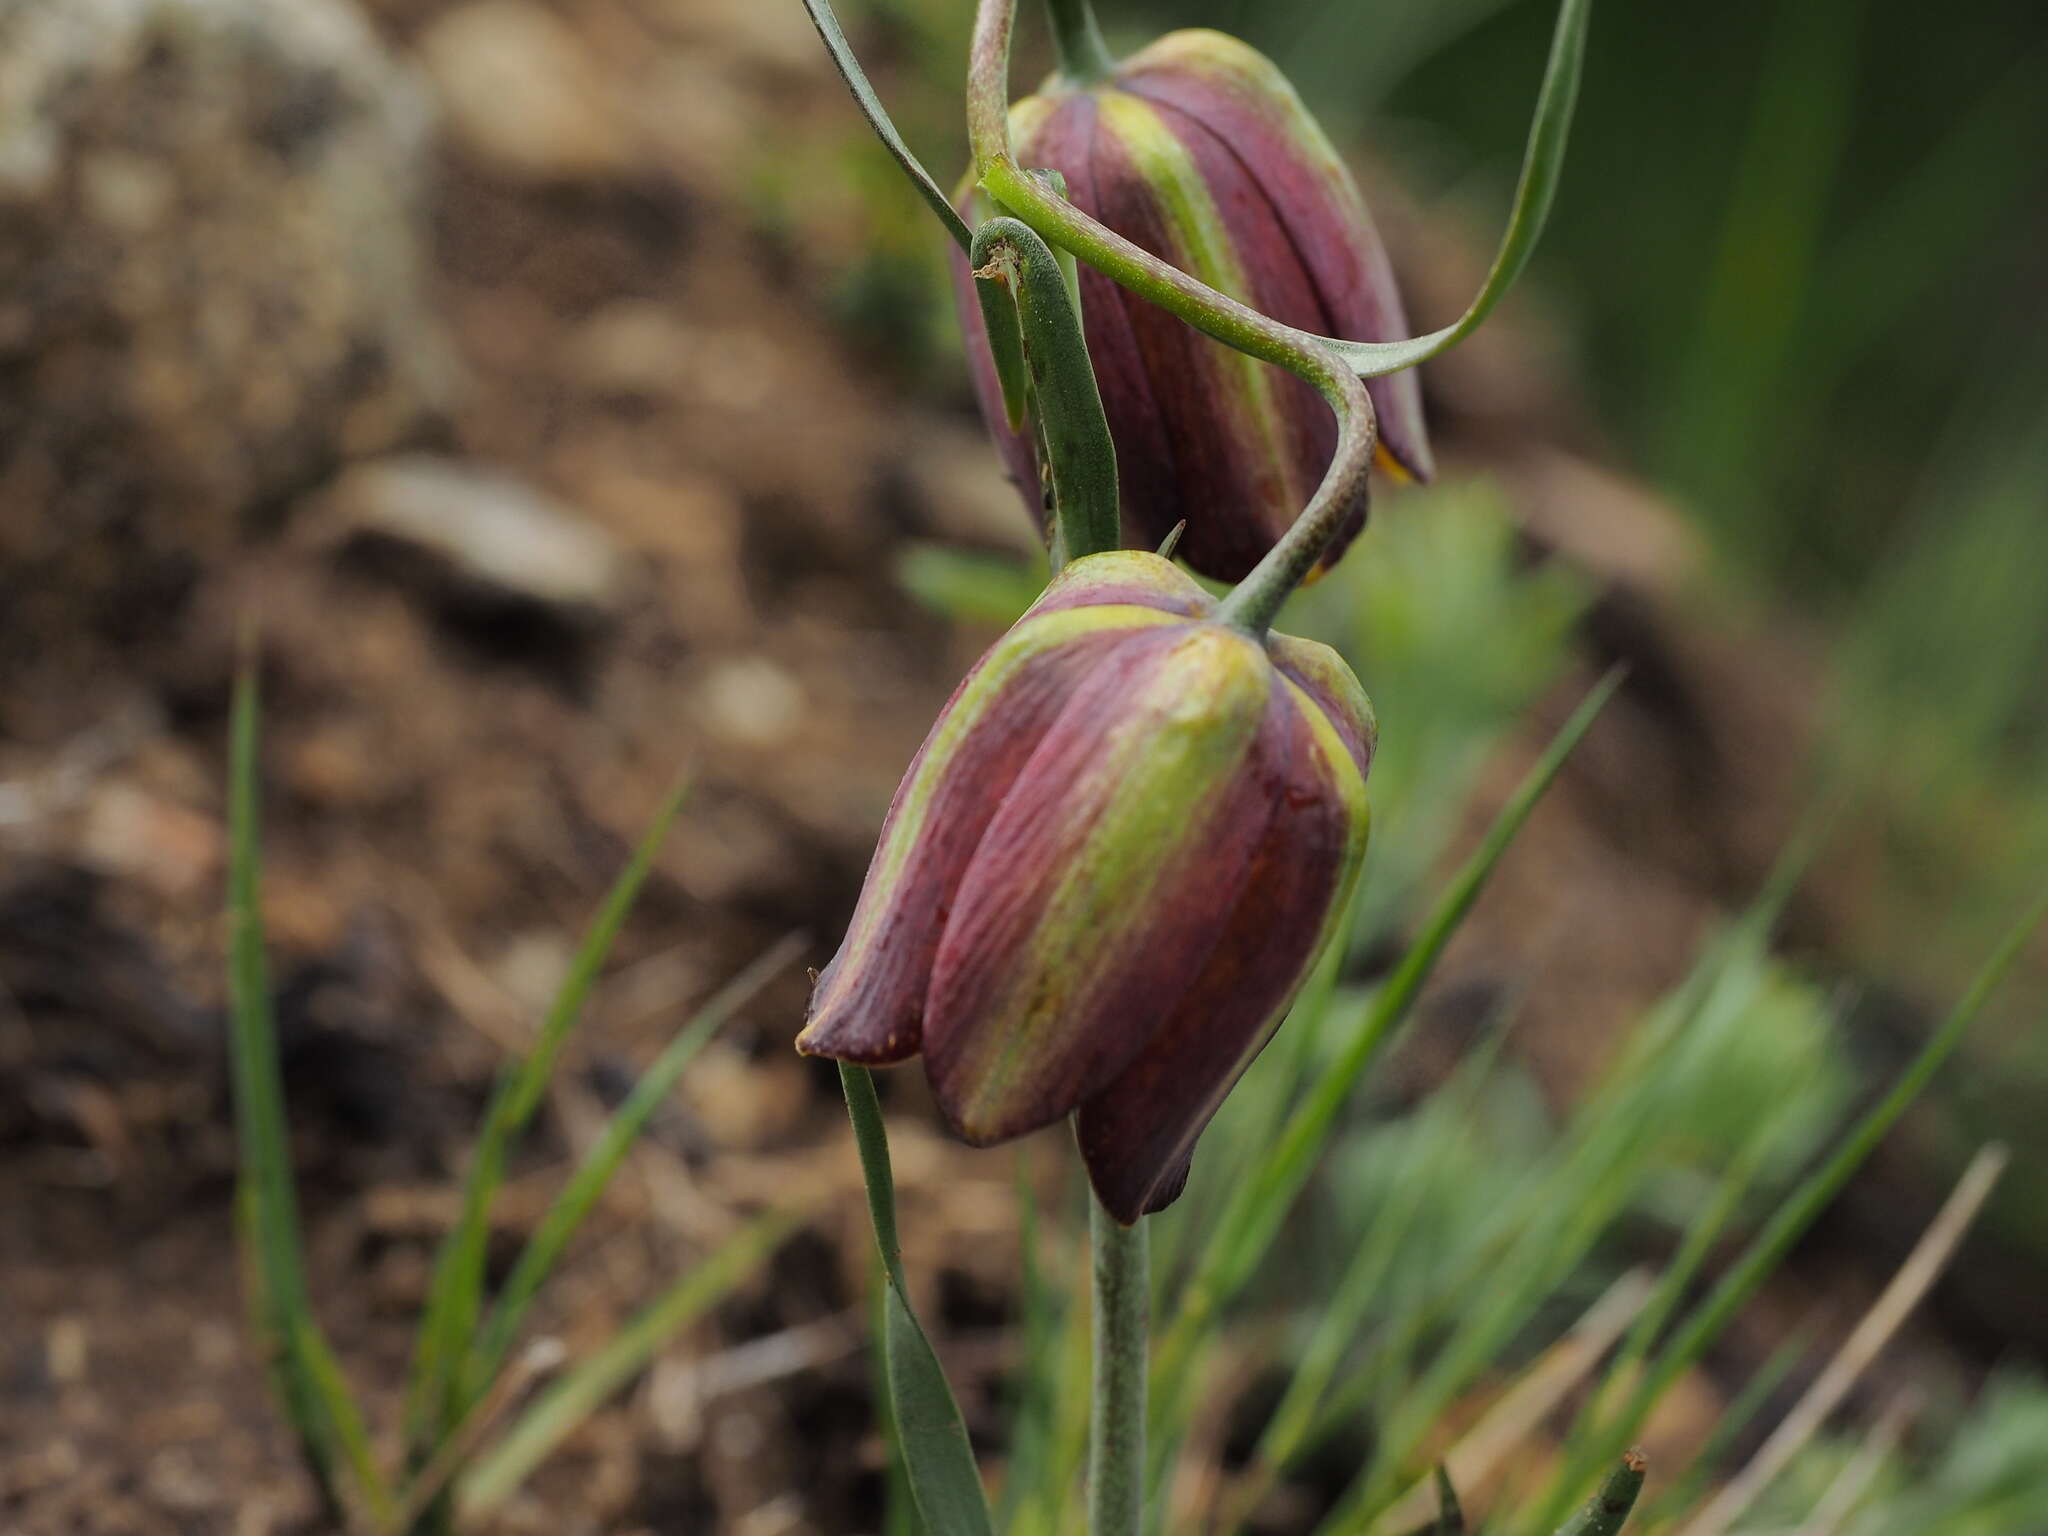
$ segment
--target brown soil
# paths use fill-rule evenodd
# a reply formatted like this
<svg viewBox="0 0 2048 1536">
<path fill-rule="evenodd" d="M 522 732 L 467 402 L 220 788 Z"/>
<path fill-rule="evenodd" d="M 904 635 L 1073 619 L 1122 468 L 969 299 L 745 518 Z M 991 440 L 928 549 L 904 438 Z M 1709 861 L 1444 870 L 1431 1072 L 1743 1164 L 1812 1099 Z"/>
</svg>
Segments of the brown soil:
<svg viewBox="0 0 2048 1536">
<path fill-rule="evenodd" d="M 307 1531 L 315 1511 L 244 1335 L 229 1216 L 233 1153 L 221 1036 L 222 735 L 237 626 L 258 626 L 266 696 L 266 898 L 316 1303 L 377 1427 L 394 1425 L 413 1314 L 484 1094 L 669 782 L 687 770 L 691 797 L 496 1219 L 507 1254 L 596 1117 L 707 991 L 782 934 L 803 929 L 820 964 L 852 902 L 882 809 L 935 708 L 983 640 L 917 612 L 888 574 L 905 535 L 992 536 L 1009 512 L 959 389 L 935 404 L 823 320 L 830 265 L 743 218 L 743 189 L 683 130 L 642 127 L 612 170 L 517 175 L 457 142 L 443 151 L 433 203 L 434 295 L 466 383 L 415 445 L 512 472 L 574 504 L 627 556 L 625 595 L 598 615 L 478 593 L 334 522 L 315 493 L 198 569 L 143 634 L 90 610 L 53 619 L 0 692 L 0 782 L 36 786 L 35 816 L 0 833 L 0 1527 L 31 1534 Z M 1616 654 L 1639 662 L 1625 696 L 1503 870 L 1444 979 L 1537 978 L 1524 1039 L 1546 1082 L 1566 1094 L 1637 1007 L 1682 972 L 1710 917 L 1751 890 L 1789 824 L 1811 674 L 1798 638 L 1700 639 L 1677 618 L 1687 549 L 1663 513 L 1561 446 L 1585 435 L 1564 410 L 1536 419 L 1490 407 L 1554 368 L 1526 317 L 1431 381 L 1451 458 L 1505 468 L 1535 541 L 1582 557 L 1608 587 L 1584 670 L 1543 707 L 1473 806 L 1476 828 L 1589 679 Z M 768 1200 L 813 1201 L 807 1232 L 573 1441 L 504 1522 L 513 1531 L 842 1532 L 876 1528 L 882 1486 L 861 1341 L 869 1234 L 833 1079 L 788 1049 L 806 989 L 799 969 L 772 986 L 694 1069 L 551 1297 L 541 1325 L 579 1348 Z M 993 1431 L 1014 1259 L 1008 1154 L 967 1154 L 926 1131 L 914 1072 L 890 1077 L 912 1262 L 976 1429 Z M 820 56 L 745 5 L 584 0 L 561 8 L 592 57 L 651 113 L 672 110 L 652 58 L 723 90 L 720 121 L 790 113 L 786 153 L 838 153 L 849 117 Z M 380 0 L 379 24 L 409 46 L 447 6 Z M 1799 941 L 1825 947 L 1834 917 L 1811 905 L 1796 918 Z M 1455 290 L 1472 264 L 1463 251 L 1418 265 Z M 735 1349 L 769 1337 L 780 1365 L 756 1379 Z"/>
</svg>

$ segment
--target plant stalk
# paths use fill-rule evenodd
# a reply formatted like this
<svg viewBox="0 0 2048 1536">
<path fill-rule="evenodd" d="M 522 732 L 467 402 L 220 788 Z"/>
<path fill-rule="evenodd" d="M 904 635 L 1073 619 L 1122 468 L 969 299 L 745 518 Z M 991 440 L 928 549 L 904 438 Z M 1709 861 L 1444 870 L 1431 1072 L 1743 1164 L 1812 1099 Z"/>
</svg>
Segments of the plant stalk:
<svg viewBox="0 0 2048 1536">
<path fill-rule="evenodd" d="M 1107 48 L 1089 0 L 1045 0 L 1054 38 L 1059 71 L 1073 86 L 1085 87 L 1105 78 L 1115 70 L 1115 60 Z"/>
<path fill-rule="evenodd" d="M 1144 1220 L 1126 1228 L 1091 1198 L 1094 1293 L 1094 1386 L 1088 1481 L 1091 1536 L 1138 1536 L 1142 1526 L 1149 1300 L 1148 1247 Z"/>
</svg>

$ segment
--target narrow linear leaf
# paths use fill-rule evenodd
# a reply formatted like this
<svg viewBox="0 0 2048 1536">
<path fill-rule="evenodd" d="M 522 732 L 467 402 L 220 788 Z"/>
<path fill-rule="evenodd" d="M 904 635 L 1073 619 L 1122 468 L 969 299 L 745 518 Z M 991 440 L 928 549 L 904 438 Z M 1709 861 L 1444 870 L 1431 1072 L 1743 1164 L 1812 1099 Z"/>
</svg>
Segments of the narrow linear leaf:
<svg viewBox="0 0 2048 1536">
<path fill-rule="evenodd" d="M 1439 1514 L 1435 1526 L 1436 1536 L 1463 1536 L 1466 1525 L 1464 1514 L 1446 1466 L 1439 1461 L 1434 1468 L 1435 1481 L 1439 1505 Z"/>
<path fill-rule="evenodd" d="M 503 1178 L 510 1148 L 536 1110 L 573 1027 L 652 868 L 661 845 L 687 793 L 687 782 L 678 780 L 602 905 L 575 956 L 528 1055 L 502 1073 L 474 1151 L 458 1218 L 438 1254 L 409 1387 L 406 1422 L 410 1458 L 415 1467 L 425 1460 L 436 1440 L 456 1426 L 470 1405 L 460 1373 L 468 1353 L 482 1305 L 490 1205 Z"/>
<path fill-rule="evenodd" d="M 1169 1410 L 1181 1402 L 1195 1354 L 1221 1307 L 1234 1295 L 1267 1249 L 1307 1179 L 1345 1103 L 1389 1034 L 1404 1018 L 1501 857 L 1622 680 L 1622 668 L 1611 670 L 1576 710 L 1490 826 L 1482 842 L 1453 879 L 1395 972 L 1381 987 L 1361 1028 L 1289 1121 L 1272 1148 L 1237 1189 L 1218 1220 L 1190 1282 L 1180 1311 L 1159 1347 L 1153 1385 L 1154 1402 Z"/>
<path fill-rule="evenodd" d="M 1075 303 L 1061 264 L 1045 241 L 1025 223 L 1007 216 L 990 219 L 976 230 L 969 258 L 978 273 L 994 265 L 1008 273 L 1016 315 L 1022 327 L 1023 358 L 1030 380 L 1044 451 L 1043 469 L 1052 487 L 1054 510 L 1067 558 L 1079 558 L 1119 547 L 1120 529 L 1115 452 Z M 977 286 L 985 292 L 995 282 L 977 277 Z"/>
<path fill-rule="evenodd" d="M 1932 1034 L 1889 1092 L 1856 1123 L 1828 1159 L 1789 1196 L 1704 1302 L 1691 1313 L 1670 1345 L 1638 1382 L 1625 1405 L 1585 1454 L 1595 1455 L 1635 1434 L 1661 1396 L 1708 1348 L 1864 1162 L 1955 1049 L 2016 962 L 2030 938 L 2048 916 L 2048 888 L 2044 890 L 2006 934 L 1949 1015 Z"/>
<path fill-rule="evenodd" d="M 1645 1509 L 1645 1523 L 1659 1530 L 1679 1512 L 1692 1507 L 1727 1457 L 1731 1447 L 1746 1434 L 1775 1394 L 1784 1386 L 1809 1349 L 1813 1337 L 1809 1328 L 1802 1328 L 1778 1347 L 1762 1366 L 1744 1385 L 1716 1420 L 1705 1443 L 1674 1482 L 1666 1481 Z"/>
<path fill-rule="evenodd" d="M 800 934 L 785 937 L 738 974 L 698 1010 L 638 1081 L 587 1152 L 573 1177 L 554 1201 L 515 1262 L 472 1355 L 466 1390 L 474 1398 L 502 1365 L 537 1292 L 655 1114 L 666 1101 L 680 1075 L 718 1030 L 798 957 L 806 941 Z"/>
<path fill-rule="evenodd" d="M 1594 1496 L 1558 1529 L 1557 1536 L 1617 1536 L 1624 1526 L 1642 1489 L 1647 1469 L 1647 1460 L 1639 1450 L 1630 1450 L 1607 1476 Z"/>
<path fill-rule="evenodd" d="M 601 1348 L 545 1389 L 494 1448 L 479 1458 L 473 1470 L 458 1481 L 457 1508 L 466 1519 L 494 1510 L 605 1400 L 639 1374 L 673 1335 L 722 1300 L 778 1247 L 801 1220 L 799 1211 L 777 1210 L 756 1219 L 684 1275 Z"/>
<path fill-rule="evenodd" d="M 337 1506 L 336 1463 L 345 1463 L 372 1520 L 389 1518 L 391 1494 L 371 1451 L 361 1414 L 312 1313 L 305 1282 L 260 903 L 261 846 L 258 782 L 259 690 L 254 662 L 246 657 L 235 679 L 230 723 L 229 1028 L 238 1149 L 237 1224 L 243 1241 L 252 1305 L 277 1387 L 324 1502 Z"/>
<path fill-rule="evenodd" d="M 1526 267 L 1552 206 L 1562 170 L 1581 75 L 1591 0 L 1562 0 L 1527 143 L 1522 170 L 1502 243 L 1482 289 L 1462 316 L 1448 328 L 1400 342 L 1358 342 L 1332 338 L 1328 342 L 1364 378 L 1406 369 L 1448 350 L 1474 331 L 1487 317 Z"/>
<path fill-rule="evenodd" d="M 918 1513 L 932 1536 L 993 1536 L 986 1498 L 961 1414 L 935 1353 L 908 1302 L 897 1231 L 893 1181 L 882 1114 L 869 1071 L 843 1062 L 839 1070 L 861 1160 L 873 1227 L 887 1279 L 884 1300 L 884 1344 L 890 1407 Z"/>
<path fill-rule="evenodd" d="M 989 352 L 1003 400 L 1006 425 L 1014 433 L 1023 430 L 1027 418 L 1029 387 L 1020 317 L 1013 291 L 1016 275 L 1016 261 L 1005 255 L 976 254 L 971 249 L 969 259 Z M 976 232 L 977 244 L 986 227 Z"/>
<path fill-rule="evenodd" d="M 903 139 L 874 90 L 844 34 L 828 0 L 802 0 L 837 69 L 869 125 L 962 250 L 969 248 L 973 234 L 931 174 L 926 170 Z"/>
<path fill-rule="evenodd" d="M 895 572 L 898 583 L 919 604 L 947 618 L 1005 628 L 1015 623 L 1043 591 L 1048 574 L 1042 551 L 1035 559 L 970 552 L 932 541 L 913 541 L 904 546 L 897 558 Z"/>
</svg>

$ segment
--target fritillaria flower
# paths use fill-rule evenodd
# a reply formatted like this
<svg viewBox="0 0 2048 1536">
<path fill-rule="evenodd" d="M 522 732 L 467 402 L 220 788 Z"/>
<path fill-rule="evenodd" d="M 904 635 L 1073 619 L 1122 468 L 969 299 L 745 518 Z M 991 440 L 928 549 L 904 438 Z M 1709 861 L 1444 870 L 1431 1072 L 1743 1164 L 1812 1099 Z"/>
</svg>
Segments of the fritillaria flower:
<svg viewBox="0 0 2048 1536">
<path fill-rule="evenodd" d="M 1328 647 L 1275 634 L 1256 637 L 1216 619 L 1214 602 L 1168 559 L 1120 551 L 1073 561 L 967 676 L 941 714 L 898 789 L 844 945 L 817 981 L 799 1049 L 870 1066 L 921 1055 L 944 1119 L 971 1144 L 1001 1143 L 1072 1114 L 1090 1178 L 1109 1213 L 1127 1224 L 1179 1195 L 1198 1133 L 1281 1020 L 1344 905 L 1364 855 L 1368 823 L 1365 784 L 1377 732 L 1371 707 L 1352 674 Z"/>
<path fill-rule="evenodd" d="M 1011 132 L 1019 165 L 1059 171 L 1072 204 L 1179 269 L 1280 321 L 1311 332 L 1361 341 L 1398 340 L 1410 334 L 1386 255 L 1347 169 L 1287 80 L 1265 56 L 1218 31 L 1184 30 L 1162 37 L 1090 84 L 1059 77 L 1012 108 Z M 1328 466 L 1336 439 L 1332 414 L 1309 386 L 1294 376 L 1213 340 L 1089 267 L 1079 273 L 1085 331 L 1117 453 L 1127 545 L 1154 549 L 1179 521 L 1188 525 L 1178 553 L 1195 570 L 1218 581 L 1240 580 L 1296 517 Z M 1039 481 L 1029 435 L 1009 430 L 966 262 L 955 260 L 956 295 L 983 413 L 1021 487 L 1037 507 Z M 1413 370 L 1372 379 L 1381 467 L 1402 478 L 1427 479 L 1433 469 Z M 1362 502 L 1324 557 L 1332 564 L 1364 522 Z"/>
</svg>

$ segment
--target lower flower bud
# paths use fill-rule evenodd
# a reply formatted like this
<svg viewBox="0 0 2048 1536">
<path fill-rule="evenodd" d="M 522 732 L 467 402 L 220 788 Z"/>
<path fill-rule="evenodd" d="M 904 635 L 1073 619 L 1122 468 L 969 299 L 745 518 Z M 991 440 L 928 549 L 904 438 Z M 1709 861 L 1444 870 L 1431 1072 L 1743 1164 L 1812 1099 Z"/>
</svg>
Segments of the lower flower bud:
<svg viewBox="0 0 2048 1536">
<path fill-rule="evenodd" d="M 798 1049 L 854 1062 L 894 1062 L 921 1051 L 940 1109 L 955 1132 L 978 1145 L 1006 1140 L 1077 1112 L 1081 1150 L 1104 1205 L 1126 1223 L 1176 1197 L 1198 1134 L 1283 1016 L 1346 901 L 1364 854 L 1374 717 L 1355 679 L 1328 648 L 1276 635 L 1259 640 L 1215 621 L 1212 601 L 1166 559 L 1119 552 L 1075 561 L 973 670 L 942 713 L 899 788 L 844 945 L 819 979 Z"/>
</svg>

